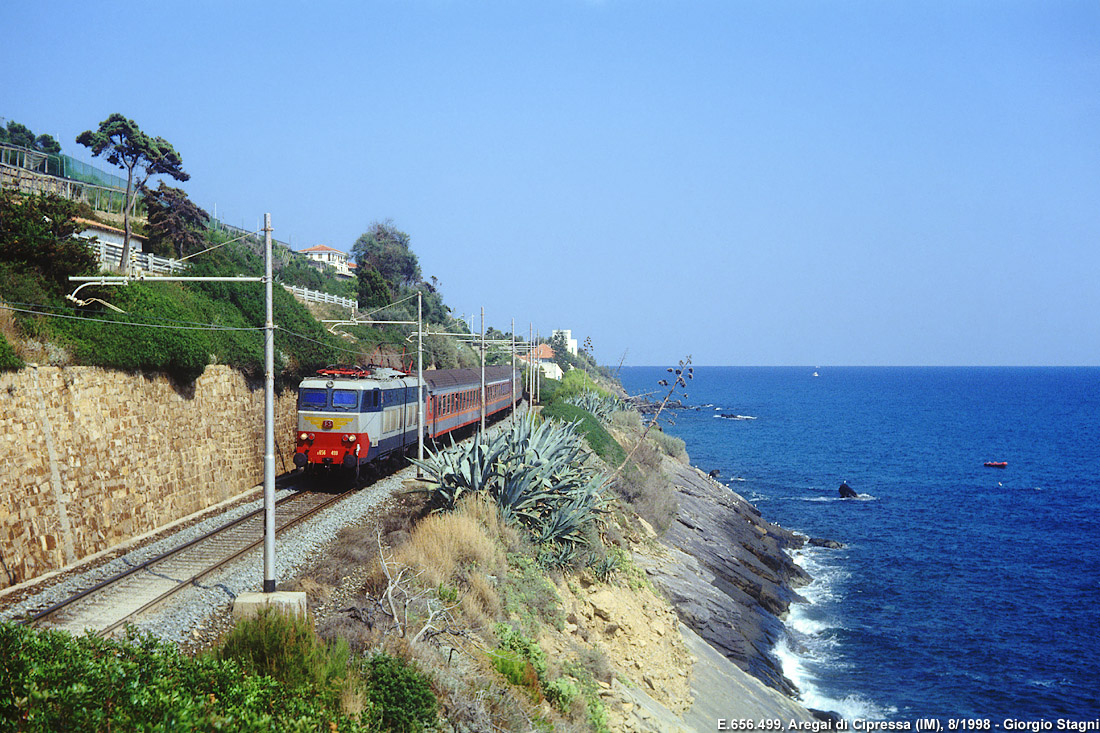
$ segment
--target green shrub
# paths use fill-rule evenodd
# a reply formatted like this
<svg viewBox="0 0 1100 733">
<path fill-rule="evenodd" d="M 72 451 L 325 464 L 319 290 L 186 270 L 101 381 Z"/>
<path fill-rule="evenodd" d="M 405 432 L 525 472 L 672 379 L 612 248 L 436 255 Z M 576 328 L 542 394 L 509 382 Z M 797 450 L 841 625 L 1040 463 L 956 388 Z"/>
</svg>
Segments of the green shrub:
<svg viewBox="0 0 1100 733">
<path fill-rule="evenodd" d="M 502 649 L 496 649 L 489 653 L 491 665 L 514 686 L 525 688 L 533 699 L 539 699 L 542 693 L 538 675 L 533 665 L 514 650 Z"/>
<path fill-rule="evenodd" d="M 605 506 L 604 478 L 590 476 L 578 459 L 582 457 L 583 440 L 572 424 L 549 421 L 538 422 L 532 418 L 515 422 L 511 427 L 490 438 L 475 437 L 474 442 L 428 453 L 424 461 L 413 459 L 415 464 L 424 468 L 436 485 L 432 491 L 438 507 L 451 511 L 466 493 L 486 492 L 500 510 L 504 519 L 526 528 L 549 560 L 546 566 L 565 566 L 578 556 L 579 545 L 587 544 L 585 529 Z"/>
<path fill-rule="evenodd" d="M 595 674 L 588 668 L 583 660 L 567 661 L 563 666 L 563 671 L 576 681 L 576 686 L 585 703 L 586 714 L 589 725 L 598 733 L 609 733 L 606 709 L 599 695 L 600 688 L 595 680 L 604 678 Z M 595 653 L 603 658 L 606 665 L 606 658 L 603 653 L 598 651 Z"/>
<path fill-rule="evenodd" d="M 545 694 L 548 699 L 563 713 L 568 713 L 573 703 L 581 693 L 579 688 L 574 680 L 564 675 L 553 680 L 546 685 Z"/>
<path fill-rule="evenodd" d="M 256 616 L 240 620 L 226 636 L 217 655 L 220 660 L 233 660 L 250 673 L 269 676 L 290 689 L 310 688 L 318 691 L 334 703 L 338 698 L 339 688 L 346 676 L 349 651 L 347 641 L 341 640 L 332 645 L 326 645 L 316 634 L 308 616 L 282 613 L 274 609 L 264 607 Z"/>
<path fill-rule="evenodd" d="M 0 192 L 0 260 L 40 274 L 57 296 L 69 291 L 69 276 L 96 272 L 98 259 L 84 240 L 75 235 L 83 228 L 73 220 L 78 211 L 75 204 L 54 194 L 25 196 L 10 189 Z"/>
<path fill-rule="evenodd" d="M 581 408 L 559 400 L 542 410 L 542 417 L 554 419 L 567 423 L 577 422 L 579 431 L 583 434 L 592 450 L 604 460 L 609 466 L 616 467 L 626 459 L 626 452 L 592 414 Z"/>
<path fill-rule="evenodd" d="M 270 676 L 248 674 L 235 660 L 221 660 L 210 654 L 189 659 L 173 646 L 146 636 L 136 636 L 122 642 L 89 636 L 74 637 L 65 632 L 48 631 L 40 632 L 10 623 L 0 624 L 0 729 L 45 733 L 56 731 L 98 731 L 230 730 L 243 732 L 329 730 L 334 724 L 339 731 L 366 731 L 374 729 L 359 718 L 346 717 L 325 697 L 308 688 L 290 689 Z"/>
<path fill-rule="evenodd" d="M 685 441 L 679 438 L 668 434 L 663 431 L 651 431 L 650 435 L 661 451 L 668 456 L 682 461 L 686 461 L 686 446 Z"/>
<path fill-rule="evenodd" d="M 518 654 L 521 658 L 530 663 L 540 682 L 545 681 L 548 670 L 548 665 L 546 655 L 536 641 L 524 635 L 509 624 L 499 623 L 495 625 L 495 631 L 500 641 L 500 648 Z"/>
<path fill-rule="evenodd" d="M 129 371 L 166 372 L 180 381 L 191 382 L 203 372 L 214 346 L 209 331 L 180 329 L 173 326 L 202 324 L 207 321 L 203 302 L 177 283 L 138 284 L 110 289 L 105 299 L 126 312 L 120 313 L 102 308 L 84 310 L 84 315 L 98 320 L 68 320 L 52 323 L 53 330 L 71 345 L 75 357 L 82 363 Z"/>
<path fill-rule="evenodd" d="M 617 399 L 617 396 L 610 391 L 596 383 L 592 375 L 578 369 L 574 369 L 565 373 L 558 387 L 553 395 L 553 401 L 565 400 L 582 394 L 586 392 L 595 392 L 604 398 Z M 549 403 L 544 398 L 544 404 Z"/>
<path fill-rule="evenodd" d="M 437 702 L 427 677 L 412 664 L 400 657 L 379 653 L 371 657 L 365 664 L 365 670 L 368 675 L 368 698 L 376 710 L 381 710 L 381 722 L 384 730 L 402 733 L 427 729 L 435 725 L 437 721 Z"/>
<path fill-rule="evenodd" d="M 13 349 L 4 336 L 0 333 L 0 371 L 20 369 L 23 365 L 23 361 L 18 357 Z"/>
<path fill-rule="evenodd" d="M 500 592 L 506 612 L 511 616 L 516 617 L 525 627 L 533 632 L 542 621 L 560 630 L 564 627 L 565 618 L 561 608 L 561 600 L 554 586 L 540 570 L 536 562 L 526 555 L 518 554 L 508 554 L 509 571 L 500 584 Z"/>
<path fill-rule="evenodd" d="M 557 397 L 557 393 L 561 385 L 561 381 L 543 377 L 539 381 L 539 395 L 540 399 L 539 403 L 543 405 L 550 405 Z"/>
</svg>

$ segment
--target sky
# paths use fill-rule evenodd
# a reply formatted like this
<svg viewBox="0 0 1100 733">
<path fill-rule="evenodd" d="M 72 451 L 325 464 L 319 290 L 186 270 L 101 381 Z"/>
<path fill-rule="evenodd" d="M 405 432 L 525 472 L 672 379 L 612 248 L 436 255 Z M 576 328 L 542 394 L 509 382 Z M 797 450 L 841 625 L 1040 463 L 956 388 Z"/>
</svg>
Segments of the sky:
<svg viewBox="0 0 1100 733">
<path fill-rule="evenodd" d="M 58 138 L 66 154 L 110 168 L 74 139 L 116 111 L 176 146 L 191 180 L 181 185 L 193 200 L 228 223 L 252 229 L 270 212 L 275 238 L 301 249 L 321 243 L 346 251 L 374 221 L 388 221 L 409 234 L 425 278 L 435 276 L 455 313 L 506 331 L 569 329 L 603 364 L 669 365 L 689 355 L 699 365 L 1100 365 L 1100 2 L 989 0 L 758 0 L 379 0 L 368 2 L 42 2 L 7 6 L 0 55 L 0 116 Z"/>
</svg>

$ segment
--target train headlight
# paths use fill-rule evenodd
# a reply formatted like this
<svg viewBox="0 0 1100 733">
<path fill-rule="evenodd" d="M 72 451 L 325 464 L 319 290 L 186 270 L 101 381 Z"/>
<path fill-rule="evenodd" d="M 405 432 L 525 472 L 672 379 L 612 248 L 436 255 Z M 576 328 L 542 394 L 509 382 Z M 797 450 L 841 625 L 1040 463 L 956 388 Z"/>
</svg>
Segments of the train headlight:
<svg viewBox="0 0 1100 733">
<path fill-rule="evenodd" d="M 310 433 L 307 438 L 311 441 L 315 440 L 315 435 L 314 433 Z"/>
<path fill-rule="evenodd" d="M 345 442 L 352 443 L 356 442 L 356 436 L 352 434 L 349 434 L 344 436 L 344 438 Z"/>
<path fill-rule="evenodd" d="M 308 434 L 302 431 L 299 435 L 299 440 L 303 442 L 307 440 L 308 436 Z"/>
</svg>

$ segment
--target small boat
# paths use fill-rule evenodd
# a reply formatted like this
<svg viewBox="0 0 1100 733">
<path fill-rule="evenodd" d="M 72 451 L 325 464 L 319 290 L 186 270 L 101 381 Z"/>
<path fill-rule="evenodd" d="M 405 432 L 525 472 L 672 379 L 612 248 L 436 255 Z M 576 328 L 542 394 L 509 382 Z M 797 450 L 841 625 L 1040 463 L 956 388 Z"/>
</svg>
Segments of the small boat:
<svg viewBox="0 0 1100 733">
<path fill-rule="evenodd" d="M 990 461 L 984 463 L 984 467 L 997 468 L 1002 468 L 1002 469 L 1007 467 L 1007 461 Z"/>
<path fill-rule="evenodd" d="M 819 377 L 819 376 L 818 372 L 814 371 L 812 375 L 814 377 Z"/>
</svg>

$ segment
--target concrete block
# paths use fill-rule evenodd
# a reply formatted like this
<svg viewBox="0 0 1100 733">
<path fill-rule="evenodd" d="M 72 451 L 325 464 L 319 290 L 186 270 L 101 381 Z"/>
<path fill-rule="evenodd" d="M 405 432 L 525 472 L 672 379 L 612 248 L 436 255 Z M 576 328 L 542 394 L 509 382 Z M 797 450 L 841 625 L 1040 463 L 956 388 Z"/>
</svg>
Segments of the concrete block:
<svg viewBox="0 0 1100 733">
<path fill-rule="evenodd" d="M 240 593 L 234 601 L 233 610 L 233 615 L 235 619 L 250 617 L 256 615 L 261 608 L 272 607 L 287 615 L 294 614 L 306 615 L 307 611 L 307 594 L 303 592 L 277 591 L 272 593 L 254 592 Z"/>
</svg>

